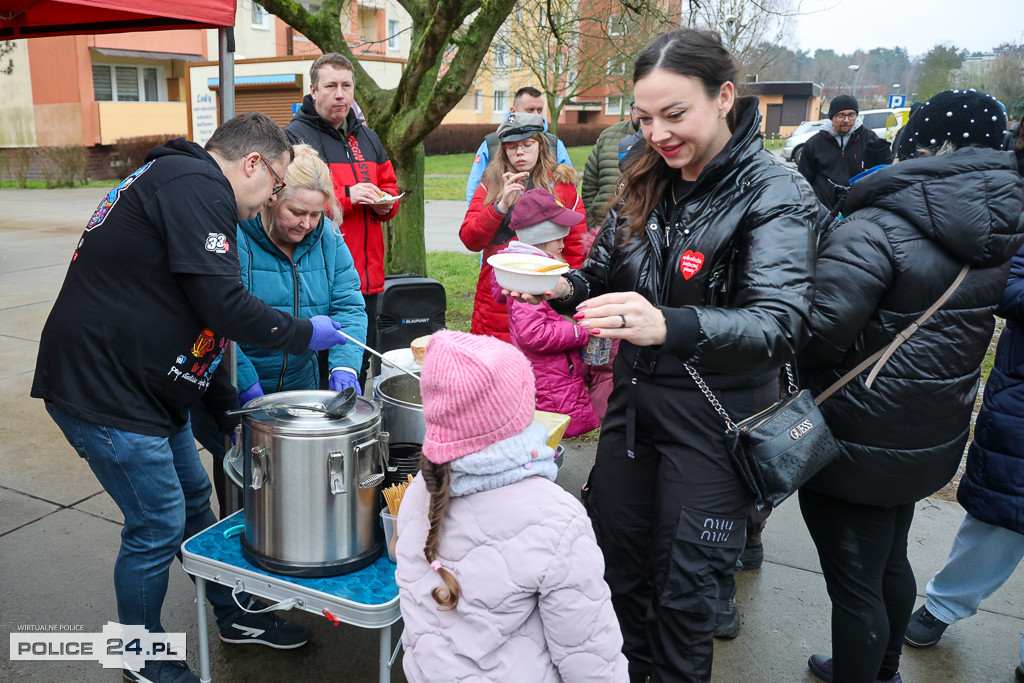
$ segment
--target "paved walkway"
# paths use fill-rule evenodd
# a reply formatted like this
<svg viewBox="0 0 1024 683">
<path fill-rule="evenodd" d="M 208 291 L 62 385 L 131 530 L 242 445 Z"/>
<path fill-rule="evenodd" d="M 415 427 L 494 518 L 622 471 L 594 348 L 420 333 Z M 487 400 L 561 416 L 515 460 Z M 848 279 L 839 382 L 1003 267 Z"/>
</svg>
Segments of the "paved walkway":
<svg viewBox="0 0 1024 683">
<path fill-rule="evenodd" d="M 104 192 L 100 189 L 53 191 L 0 190 L 0 400 L 0 680 L 110 682 L 120 678 L 94 662 L 9 662 L 9 634 L 21 625 L 82 625 L 86 631 L 99 631 L 107 621 L 116 621 L 111 568 L 118 548 L 121 516 L 80 458 L 70 448 L 37 401 L 28 397 L 40 330 L 55 297 L 81 229 Z M 762 570 L 739 575 L 739 603 L 744 625 L 738 640 L 717 644 L 713 681 L 725 683 L 737 681 L 813 681 L 804 664 L 810 654 L 830 651 L 829 606 L 815 553 L 794 502 L 787 502 L 774 514 L 765 533 L 766 562 Z M 901 672 L 906 682 L 1012 681 L 1023 624 L 1024 577 L 1018 575 L 986 602 L 980 615 L 950 629 L 940 645 L 928 651 L 906 651 Z M 295 611 L 288 616 L 313 628 L 315 641 L 298 651 L 273 651 L 211 642 L 214 681 L 231 682 L 327 679 L 357 683 L 375 680 L 377 643 L 373 632 L 346 626 L 332 627 L 325 619 Z M 954 504 L 931 499 L 920 502 L 911 535 L 910 551 L 920 590 L 942 565 L 963 512 Z M 190 665 L 198 671 L 193 586 L 175 565 L 164 609 L 165 628 L 188 633 Z M 427 202 L 428 248 L 448 249 L 461 221 L 462 202 Z M 594 443 L 571 442 L 558 483 L 577 493 L 593 457 Z M 405 681 L 398 665 L 392 680 Z"/>
</svg>

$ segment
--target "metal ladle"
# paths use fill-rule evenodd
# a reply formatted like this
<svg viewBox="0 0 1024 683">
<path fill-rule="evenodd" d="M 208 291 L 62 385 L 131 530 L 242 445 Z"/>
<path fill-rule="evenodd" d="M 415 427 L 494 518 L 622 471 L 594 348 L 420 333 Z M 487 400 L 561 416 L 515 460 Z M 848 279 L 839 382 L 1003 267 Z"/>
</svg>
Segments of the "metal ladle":
<svg viewBox="0 0 1024 683">
<path fill-rule="evenodd" d="M 419 381 L 420 381 L 420 377 L 411 371 L 405 368 L 400 366 L 384 357 L 382 354 L 355 339 L 341 330 L 338 331 L 350 341 L 360 347 L 381 359 L 381 361 L 389 366 L 401 371 Z"/>
<path fill-rule="evenodd" d="M 228 411 L 224 414 L 232 416 L 244 415 L 263 412 L 276 417 L 295 409 L 308 410 L 325 413 L 328 417 L 339 419 L 345 417 L 352 409 L 356 403 L 357 395 L 355 388 L 349 387 L 340 392 L 325 404 L 293 405 L 281 403 L 273 403 Z"/>
</svg>

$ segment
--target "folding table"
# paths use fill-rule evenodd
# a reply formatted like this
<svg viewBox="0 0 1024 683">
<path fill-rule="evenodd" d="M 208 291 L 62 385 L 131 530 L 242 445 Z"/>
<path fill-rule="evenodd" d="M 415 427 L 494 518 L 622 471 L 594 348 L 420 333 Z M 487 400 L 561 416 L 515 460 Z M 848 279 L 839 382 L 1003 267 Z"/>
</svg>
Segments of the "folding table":
<svg viewBox="0 0 1024 683">
<path fill-rule="evenodd" d="M 379 683 L 389 683 L 391 669 L 399 649 L 392 651 L 391 626 L 400 619 L 398 591 L 394 576 L 395 565 L 389 560 L 386 552 L 372 564 L 358 571 L 333 577 L 317 578 L 289 577 L 270 573 L 249 563 L 242 555 L 240 539 L 236 537 L 226 538 L 225 532 L 244 523 L 244 511 L 239 511 L 187 540 L 182 544 L 182 565 L 187 572 L 195 577 L 196 586 L 200 658 L 200 678 L 203 683 L 211 682 L 206 603 L 206 582 L 210 581 L 237 589 L 272 602 L 279 602 L 292 599 L 296 607 L 341 622 L 365 628 L 377 629 L 379 634 Z"/>
</svg>

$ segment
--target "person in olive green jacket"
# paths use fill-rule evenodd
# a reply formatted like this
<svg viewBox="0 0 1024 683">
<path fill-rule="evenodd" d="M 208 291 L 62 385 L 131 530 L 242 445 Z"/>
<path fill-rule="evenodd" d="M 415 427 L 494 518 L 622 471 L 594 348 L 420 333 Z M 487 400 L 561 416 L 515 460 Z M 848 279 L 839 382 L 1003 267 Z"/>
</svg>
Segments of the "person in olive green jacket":
<svg viewBox="0 0 1024 683">
<path fill-rule="evenodd" d="M 605 206 L 613 194 L 620 176 L 619 159 L 619 144 L 620 140 L 635 133 L 638 127 L 632 117 L 613 125 L 601 132 L 586 163 L 582 184 L 581 198 L 588 209 L 588 227 L 592 230 L 599 229 L 603 223 L 606 213 Z"/>
</svg>

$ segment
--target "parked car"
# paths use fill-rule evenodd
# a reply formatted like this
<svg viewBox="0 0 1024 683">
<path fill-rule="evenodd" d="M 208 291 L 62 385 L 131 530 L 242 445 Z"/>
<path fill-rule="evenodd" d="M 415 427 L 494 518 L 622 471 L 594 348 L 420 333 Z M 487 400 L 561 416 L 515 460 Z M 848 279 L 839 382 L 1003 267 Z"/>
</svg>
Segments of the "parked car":
<svg viewBox="0 0 1024 683">
<path fill-rule="evenodd" d="M 814 121 L 805 121 L 801 123 L 787 139 L 786 143 L 781 152 L 782 159 L 799 165 L 800 157 L 802 154 L 804 143 L 820 130 L 827 119 L 821 119 Z"/>
<path fill-rule="evenodd" d="M 860 112 L 858 117 L 865 127 L 872 129 L 879 138 L 891 141 L 898 129 L 905 124 L 911 108 L 907 108 L 889 109 L 891 108 L 868 110 Z"/>
</svg>

